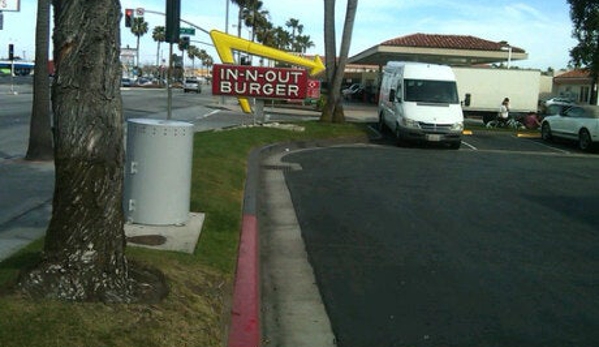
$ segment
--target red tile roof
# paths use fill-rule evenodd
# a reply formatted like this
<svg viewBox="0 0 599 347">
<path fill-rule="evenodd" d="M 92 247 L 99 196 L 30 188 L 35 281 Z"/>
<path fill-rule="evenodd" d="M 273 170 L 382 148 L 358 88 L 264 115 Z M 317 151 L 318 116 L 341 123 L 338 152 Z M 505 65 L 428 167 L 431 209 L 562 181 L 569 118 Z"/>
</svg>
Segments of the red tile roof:
<svg viewBox="0 0 599 347">
<path fill-rule="evenodd" d="M 566 78 L 590 78 L 590 74 L 589 70 L 585 69 L 574 69 L 576 70 L 571 70 L 562 74 L 555 76 L 557 78 L 561 78 L 559 79 Z"/>
<path fill-rule="evenodd" d="M 504 41 L 500 42 L 495 42 L 486 40 L 471 36 L 449 35 L 429 34 L 417 33 L 411 35 L 400 37 L 385 41 L 380 45 L 385 46 L 414 47 L 423 48 L 438 48 L 449 49 L 472 50 L 500 51 L 503 47 L 507 47 L 508 44 Z M 512 52 L 525 53 L 523 49 L 512 46 Z"/>
</svg>

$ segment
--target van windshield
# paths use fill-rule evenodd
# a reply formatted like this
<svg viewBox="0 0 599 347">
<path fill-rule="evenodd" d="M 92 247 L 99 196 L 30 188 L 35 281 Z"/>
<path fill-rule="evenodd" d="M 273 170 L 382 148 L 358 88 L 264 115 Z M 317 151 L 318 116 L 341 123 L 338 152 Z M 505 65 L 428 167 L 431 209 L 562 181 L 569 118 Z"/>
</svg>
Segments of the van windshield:
<svg viewBox="0 0 599 347">
<path fill-rule="evenodd" d="M 450 104 L 458 104 L 459 100 L 457 92 L 457 86 L 455 81 L 443 81 L 421 80 L 405 80 L 405 100 L 415 102 L 441 103 Z"/>
</svg>

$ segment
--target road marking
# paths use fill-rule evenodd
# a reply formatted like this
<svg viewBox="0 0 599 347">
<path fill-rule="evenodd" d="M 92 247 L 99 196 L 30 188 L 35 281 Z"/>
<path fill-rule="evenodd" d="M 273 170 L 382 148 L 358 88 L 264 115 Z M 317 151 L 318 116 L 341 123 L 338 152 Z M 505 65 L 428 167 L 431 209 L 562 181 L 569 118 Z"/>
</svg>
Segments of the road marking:
<svg viewBox="0 0 599 347">
<path fill-rule="evenodd" d="M 543 147 L 550 149 L 554 151 L 560 152 L 564 154 L 572 154 L 572 152 L 567 150 L 565 150 L 549 145 L 546 144 L 542 142 L 538 142 L 537 144 Z"/>
<path fill-rule="evenodd" d="M 463 144 L 469 147 L 473 150 L 478 150 L 478 148 L 472 145 L 467 142 L 462 140 L 462 144 Z"/>
<path fill-rule="evenodd" d="M 195 120 L 200 120 L 205 119 L 212 116 L 217 113 L 221 111 L 219 110 L 214 110 L 206 114 L 196 117 Z"/>
</svg>

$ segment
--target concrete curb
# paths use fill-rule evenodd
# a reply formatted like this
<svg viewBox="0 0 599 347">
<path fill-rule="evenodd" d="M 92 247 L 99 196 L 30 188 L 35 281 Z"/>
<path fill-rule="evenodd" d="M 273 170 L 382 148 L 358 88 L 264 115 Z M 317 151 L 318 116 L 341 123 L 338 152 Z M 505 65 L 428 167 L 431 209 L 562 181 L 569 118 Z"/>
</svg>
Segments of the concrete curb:
<svg viewBox="0 0 599 347">
<path fill-rule="evenodd" d="M 260 241 L 257 215 L 257 198 L 259 183 L 261 162 L 264 157 L 272 154 L 296 149 L 300 149 L 366 142 L 367 138 L 344 138 L 340 139 L 328 139 L 274 144 L 253 150 L 248 157 L 248 161 L 244 191 L 243 215 L 240 240 L 233 292 L 230 322 L 227 347 L 260 347 L 262 337 L 260 312 L 261 308 L 260 289 L 261 278 L 260 273 Z"/>
<path fill-rule="evenodd" d="M 243 213 L 240 240 L 234 285 L 228 341 L 228 347 L 259 347 L 261 343 L 260 307 L 259 240 L 259 234 L 256 213 L 256 197 L 259 181 L 260 154 L 263 149 L 256 149 L 249 154 L 244 191 Z"/>
</svg>

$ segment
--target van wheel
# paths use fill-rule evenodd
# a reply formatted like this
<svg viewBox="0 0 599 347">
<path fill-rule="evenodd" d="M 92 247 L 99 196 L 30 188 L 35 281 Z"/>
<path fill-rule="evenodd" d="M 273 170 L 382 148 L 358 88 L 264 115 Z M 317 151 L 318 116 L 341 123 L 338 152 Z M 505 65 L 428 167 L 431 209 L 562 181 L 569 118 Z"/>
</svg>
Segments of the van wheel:
<svg viewBox="0 0 599 347">
<path fill-rule="evenodd" d="M 461 146 L 461 141 L 457 141 L 455 142 L 451 142 L 449 145 L 450 149 L 458 150 Z"/>
<path fill-rule="evenodd" d="M 383 118 L 382 114 L 380 115 L 379 116 L 378 125 L 378 129 L 381 134 L 384 134 L 386 131 L 386 127 Z"/>
<path fill-rule="evenodd" d="M 395 134 L 396 139 L 396 143 L 398 147 L 403 147 L 406 143 L 402 136 L 398 125 L 396 125 Z"/>
</svg>

